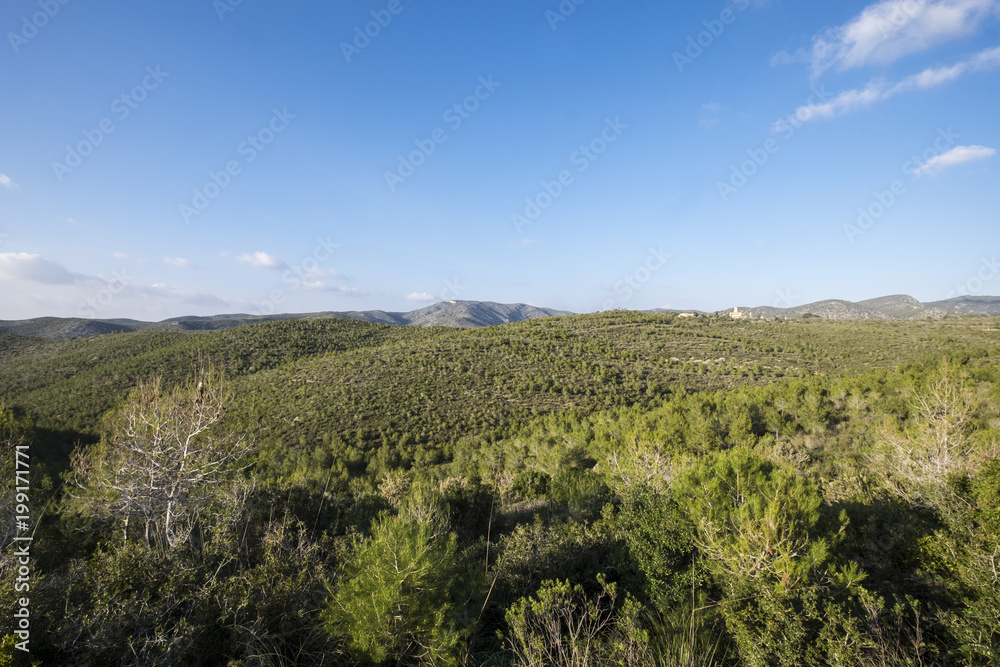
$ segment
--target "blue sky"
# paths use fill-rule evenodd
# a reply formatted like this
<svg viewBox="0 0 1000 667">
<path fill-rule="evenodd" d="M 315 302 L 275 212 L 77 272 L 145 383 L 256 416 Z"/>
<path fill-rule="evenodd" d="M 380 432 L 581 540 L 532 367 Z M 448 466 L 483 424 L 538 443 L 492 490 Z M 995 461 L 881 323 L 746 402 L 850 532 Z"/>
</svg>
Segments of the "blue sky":
<svg viewBox="0 0 1000 667">
<path fill-rule="evenodd" d="M 963 293 L 1000 294 L 996 277 L 1000 84 L 1000 0 L 907 0 L 819 3 L 804 0 L 673 3 L 552 0 L 538 2 L 385 0 L 343 2 L 243 0 L 179 0 L 168 3 L 86 3 L 81 0 L 10 0 L 0 10 L 0 239 L 0 319 L 52 316 L 163 318 L 185 315 L 379 309 L 412 310 L 446 298 L 526 303 L 583 312 L 612 308 L 788 306 L 826 298 L 862 299 L 903 292 L 929 302 Z"/>
</svg>

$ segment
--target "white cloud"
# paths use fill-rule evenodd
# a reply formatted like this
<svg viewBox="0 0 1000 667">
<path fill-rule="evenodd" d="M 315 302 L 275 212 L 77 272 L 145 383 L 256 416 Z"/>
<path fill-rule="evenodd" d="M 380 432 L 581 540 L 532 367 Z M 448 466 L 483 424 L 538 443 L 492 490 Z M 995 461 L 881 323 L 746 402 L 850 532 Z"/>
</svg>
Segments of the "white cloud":
<svg viewBox="0 0 1000 667">
<path fill-rule="evenodd" d="M 16 187 L 16 185 L 8 175 L 0 173 L 0 187 L 3 187 L 9 189 Z"/>
<path fill-rule="evenodd" d="M 936 174 L 950 167 L 973 161 L 987 159 L 997 154 L 995 149 L 988 147 L 974 145 L 972 146 L 958 146 L 942 154 L 932 158 L 922 165 L 916 172 L 921 175 L 930 174 Z"/>
<path fill-rule="evenodd" d="M 340 286 L 331 286 L 325 288 L 325 291 L 331 292 L 342 295 L 359 297 L 366 295 L 363 291 L 357 288 L 351 288 Z"/>
<path fill-rule="evenodd" d="M 364 296 L 365 294 L 361 289 L 341 286 L 330 285 L 320 279 L 314 281 L 300 281 L 294 284 L 295 289 L 307 291 L 319 291 L 332 293 L 347 296 Z"/>
<path fill-rule="evenodd" d="M 720 114 L 728 108 L 718 102 L 710 102 L 701 106 L 702 112 L 698 121 L 699 126 L 705 128 L 709 128 L 717 125 L 720 121 Z"/>
<path fill-rule="evenodd" d="M 251 254 L 247 253 L 237 256 L 238 261 L 252 266 L 256 268 L 261 268 L 277 270 L 285 268 L 286 264 L 282 261 L 271 255 L 265 252 L 257 252 Z"/>
<path fill-rule="evenodd" d="M 343 281 L 348 279 L 335 270 L 315 267 L 303 273 L 294 266 L 292 272 L 302 279 L 293 281 L 293 288 L 308 291 L 325 291 L 354 296 L 362 295 L 361 291 L 356 289 L 332 286 L 327 283 L 328 280 L 336 280 Z"/>
<path fill-rule="evenodd" d="M 803 123 L 818 119 L 828 118 L 872 105 L 877 102 L 887 99 L 891 96 L 891 88 L 884 80 L 874 80 L 862 89 L 854 89 L 846 91 L 825 102 L 801 106 L 795 111 L 795 117 L 798 121 Z M 775 132 L 779 131 L 784 121 L 780 121 L 772 128 Z"/>
<path fill-rule="evenodd" d="M 910 54 L 917 53 L 942 43 L 973 34 L 984 20 L 1000 11 L 1000 0 L 883 0 L 865 8 L 857 17 L 845 24 L 831 29 L 813 39 L 812 58 L 813 73 L 817 76 L 830 67 L 846 70 L 873 64 L 884 65 Z"/>
<path fill-rule="evenodd" d="M 163 260 L 163 265 L 167 267 L 186 269 L 190 269 L 195 268 L 195 264 L 184 258 L 178 257 L 165 257 Z"/>
<path fill-rule="evenodd" d="M 870 106 L 878 102 L 887 100 L 900 93 L 915 90 L 928 90 L 955 80 L 966 74 L 1000 66 L 1000 47 L 994 47 L 951 66 L 929 68 L 893 84 L 882 79 L 874 79 L 863 88 L 849 90 L 841 93 L 826 102 L 800 106 L 795 113 L 796 120 L 803 123 L 822 118 L 829 118 Z M 775 132 L 780 131 L 786 121 L 778 121 L 773 128 Z"/>
<path fill-rule="evenodd" d="M 80 276 L 73 274 L 59 264 L 42 258 L 39 254 L 19 253 L 0 253 L 0 277 L 17 280 L 22 280 L 51 285 L 69 285 L 78 282 Z"/>
<path fill-rule="evenodd" d="M 18 253 L 0 253 L 0 290 L 11 298 L 5 304 L 5 312 L 12 318 L 22 318 L 48 316 L 105 318 L 118 316 L 129 317 L 143 316 L 139 313 L 182 315 L 194 310 L 203 315 L 231 308 L 230 302 L 213 295 L 163 284 L 145 285 L 136 283 L 133 276 L 124 268 L 107 276 L 86 275 L 69 271 L 61 265 L 36 254 L 22 252 Z M 17 281 L 22 284 L 4 285 L 6 280 Z M 35 283 L 29 289 L 24 283 Z"/>
<path fill-rule="evenodd" d="M 406 296 L 405 298 L 410 301 L 421 302 L 429 302 L 434 300 L 434 296 L 432 294 L 425 292 L 415 292 Z"/>
<path fill-rule="evenodd" d="M 793 53 L 789 53 L 783 50 L 778 52 L 771 57 L 770 64 L 772 67 L 802 63 L 810 63 L 813 56 L 804 49 L 800 49 Z"/>
</svg>

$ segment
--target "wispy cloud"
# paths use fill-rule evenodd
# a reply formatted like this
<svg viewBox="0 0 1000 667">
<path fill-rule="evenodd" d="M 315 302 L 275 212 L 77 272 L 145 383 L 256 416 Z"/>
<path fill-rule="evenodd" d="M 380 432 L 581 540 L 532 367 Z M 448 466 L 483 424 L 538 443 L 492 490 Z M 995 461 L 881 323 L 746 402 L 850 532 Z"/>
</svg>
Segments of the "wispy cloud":
<svg viewBox="0 0 1000 667">
<path fill-rule="evenodd" d="M 302 281 L 296 281 L 294 288 L 299 290 L 308 291 L 318 291 L 348 296 L 366 296 L 366 293 L 357 288 L 349 287 L 338 285 L 331 285 L 323 280 L 306 280 Z"/>
<path fill-rule="evenodd" d="M 698 121 L 699 125 L 704 128 L 709 128 L 717 125 L 720 121 L 720 114 L 728 107 L 716 102 L 710 102 L 701 105 L 701 114 Z"/>
<path fill-rule="evenodd" d="M 195 264 L 187 259 L 180 257 L 165 257 L 162 262 L 164 266 L 174 268 L 187 269 L 191 269 L 195 268 Z"/>
<path fill-rule="evenodd" d="M 47 315 L 79 316 L 80 308 L 90 306 L 100 294 L 107 293 L 112 297 L 109 303 L 102 302 L 94 316 L 108 317 L 118 313 L 134 317 L 134 313 L 163 314 L 184 314 L 189 309 L 208 312 L 231 308 L 231 302 L 215 295 L 161 283 L 149 285 L 136 282 L 125 269 L 113 272 L 111 276 L 91 275 L 74 272 L 56 262 L 34 253 L 20 252 L 16 253 L 0 253 L 0 292 L 11 296 L 10 306 L 14 311 L 21 310 L 25 318 Z M 27 289 L 25 283 L 33 283 L 34 287 Z"/>
<path fill-rule="evenodd" d="M 425 292 L 414 292 L 406 296 L 406 300 L 417 302 L 429 302 L 434 300 L 434 296 L 432 294 Z"/>
<path fill-rule="evenodd" d="M 995 47 L 981 52 L 955 65 L 929 68 L 895 83 L 880 79 L 873 80 L 864 87 L 843 92 L 825 102 L 805 105 L 797 109 L 795 115 L 798 120 L 803 123 L 819 119 L 830 118 L 857 110 L 889 99 L 901 93 L 917 90 L 928 90 L 955 80 L 966 74 L 1000 66 L 1000 47 Z M 780 121 L 773 128 L 775 132 L 780 131 Z"/>
<path fill-rule="evenodd" d="M 0 187 L 11 189 L 17 186 L 8 175 L 0 173 Z"/>
<path fill-rule="evenodd" d="M 265 252 L 257 252 L 253 253 L 247 253 L 237 256 L 237 260 L 242 263 L 258 268 L 277 270 L 286 268 L 286 264 L 282 261 L 271 255 Z"/>
<path fill-rule="evenodd" d="M 973 34 L 985 19 L 1000 12 L 1000 0 L 883 0 L 867 7 L 856 17 L 844 25 L 832 28 L 813 38 L 811 63 L 814 77 L 831 67 L 846 70 L 873 64 L 882 65 L 893 62 L 905 56 L 923 51 L 936 45 Z"/>
<path fill-rule="evenodd" d="M 345 296 L 359 297 L 366 296 L 366 293 L 357 288 L 353 288 L 340 286 L 326 286 L 323 291 L 331 292 Z"/>
<path fill-rule="evenodd" d="M 127 285 L 123 292 L 123 298 L 133 298 L 139 300 L 150 301 L 161 307 L 162 302 L 172 305 L 176 305 L 196 307 L 228 307 L 230 302 L 214 295 L 200 292 L 187 288 L 176 287 L 164 284 L 155 284 L 151 285 Z"/>
<path fill-rule="evenodd" d="M 974 145 L 972 146 L 958 146 L 942 154 L 935 156 L 922 165 L 915 173 L 923 175 L 931 175 L 939 173 L 951 167 L 969 162 L 991 158 L 996 154 L 995 148 Z"/>
</svg>

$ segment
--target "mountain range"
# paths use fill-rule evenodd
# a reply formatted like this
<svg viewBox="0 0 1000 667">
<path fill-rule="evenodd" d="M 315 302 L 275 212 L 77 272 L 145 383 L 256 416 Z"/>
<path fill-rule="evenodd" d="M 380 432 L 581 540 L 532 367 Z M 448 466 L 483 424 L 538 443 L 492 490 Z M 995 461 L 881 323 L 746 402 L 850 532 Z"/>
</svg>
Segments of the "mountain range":
<svg viewBox="0 0 1000 667">
<path fill-rule="evenodd" d="M 984 296 L 962 296 L 946 300 L 923 303 L 908 295 L 893 295 L 857 302 L 838 300 L 826 300 L 787 308 L 773 307 L 739 308 L 750 312 L 755 317 L 795 319 L 808 314 L 826 319 L 846 320 L 851 319 L 876 319 L 907 320 L 968 315 L 1000 315 L 1000 297 Z"/>
<path fill-rule="evenodd" d="M 459 301 L 444 301 L 419 310 L 403 313 L 377 310 L 368 311 L 326 312 L 264 316 L 244 314 L 226 314 L 211 316 L 192 316 L 171 318 L 158 322 L 147 322 L 130 319 L 92 319 L 47 317 L 24 320 L 0 321 L 0 333 L 49 338 L 77 338 L 114 333 L 145 331 L 206 331 L 227 329 L 254 322 L 326 318 L 358 320 L 375 323 L 420 326 L 446 326 L 462 328 L 477 328 L 511 323 L 537 318 L 573 314 L 568 312 L 519 304 L 502 304 L 491 302 Z"/>
<path fill-rule="evenodd" d="M 206 331 L 227 329 L 253 322 L 329 318 L 358 320 L 376 323 L 417 326 L 446 326 L 462 328 L 476 328 L 500 325 L 539 318 L 574 314 L 569 312 L 520 304 L 468 301 L 443 301 L 422 309 L 409 312 L 363 311 L 325 312 L 263 316 L 240 314 L 177 317 L 157 322 L 147 322 L 130 319 L 92 319 L 47 317 L 24 320 L 0 321 L 0 333 L 49 338 L 78 338 L 113 333 L 143 331 Z M 1000 315 L 1000 297 L 984 296 L 962 296 L 942 301 L 922 303 L 907 295 L 893 295 L 858 302 L 827 300 L 786 308 L 767 306 L 739 308 L 755 317 L 794 319 L 809 315 L 827 319 L 886 319 L 907 320 L 968 315 Z M 700 311 L 682 311 L 655 308 L 648 313 L 690 312 L 708 314 Z"/>
</svg>

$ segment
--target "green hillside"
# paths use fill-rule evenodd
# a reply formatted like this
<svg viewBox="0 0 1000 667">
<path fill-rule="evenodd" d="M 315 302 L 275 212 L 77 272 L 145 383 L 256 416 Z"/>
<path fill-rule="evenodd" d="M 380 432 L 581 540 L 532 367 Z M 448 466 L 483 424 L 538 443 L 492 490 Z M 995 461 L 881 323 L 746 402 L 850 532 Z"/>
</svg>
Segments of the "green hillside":
<svg viewBox="0 0 1000 667">
<path fill-rule="evenodd" d="M 41 519 L 34 543 L 33 655 L 49 664 L 412 664 L 829 665 L 992 664 L 1000 643 L 1000 583 L 988 565 L 1000 546 L 1000 318 L 763 322 L 620 312 L 549 318 L 479 329 L 421 328 L 321 319 L 258 323 L 221 331 L 117 333 L 78 340 L 0 336 L 0 442 L 31 445 L 31 514 Z M 0 567 L 15 572 L 13 533 L 7 532 Z M 544 653 L 558 645 L 574 647 L 577 662 Z M 3 658 L 16 637 L 3 625 Z"/>
</svg>

